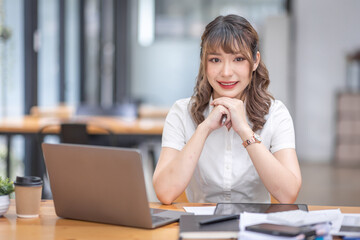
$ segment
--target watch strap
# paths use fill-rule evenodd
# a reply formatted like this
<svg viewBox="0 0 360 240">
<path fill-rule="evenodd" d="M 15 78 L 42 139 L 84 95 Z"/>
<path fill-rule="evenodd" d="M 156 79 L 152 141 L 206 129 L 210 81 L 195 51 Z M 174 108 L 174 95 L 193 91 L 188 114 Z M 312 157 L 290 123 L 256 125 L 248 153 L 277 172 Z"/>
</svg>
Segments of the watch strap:
<svg viewBox="0 0 360 240">
<path fill-rule="evenodd" d="M 262 142 L 255 137 L 255 133 L 254 132 L 251 138 L 246 140 L 242 143 L 245 148 L 250 145 L 254 143 L 260 143 Z"/>
</svg>

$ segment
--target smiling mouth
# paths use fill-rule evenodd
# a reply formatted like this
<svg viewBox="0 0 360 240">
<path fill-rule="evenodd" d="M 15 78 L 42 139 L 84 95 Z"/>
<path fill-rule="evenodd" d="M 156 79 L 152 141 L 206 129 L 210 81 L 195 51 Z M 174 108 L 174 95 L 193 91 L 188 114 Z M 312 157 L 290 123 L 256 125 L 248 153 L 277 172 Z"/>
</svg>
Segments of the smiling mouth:
<svg viewBox="0 0 360 240">
<path fill-rule="evenodd" d="M 236 84 L 238 82 L 218 82 L 222 85 L 227 86 L 231 86 Z"/>
<path fill-rule="evenodd" d="M 230 83 L 218 82 L 222 85 L 227 86 L 231 86 L 236 84 L 238 82 L 234 82 Z"/>
</svg>

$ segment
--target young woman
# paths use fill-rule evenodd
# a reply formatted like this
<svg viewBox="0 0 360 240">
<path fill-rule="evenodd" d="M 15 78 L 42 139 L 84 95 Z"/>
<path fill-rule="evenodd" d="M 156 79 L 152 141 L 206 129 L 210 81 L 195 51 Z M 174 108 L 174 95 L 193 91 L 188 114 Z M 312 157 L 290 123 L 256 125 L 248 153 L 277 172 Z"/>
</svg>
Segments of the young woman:
<svg viewBox="0 0 360 240">
<path fill-rule="evenodd" d="M 159 160 L 153 178 L 153 183 L 158 199 L 165 204 L 170 204 L 186 189 L 187 198 L 192 202 L 270 202 L 270 194 L 281 203 L 292 203 L 296 200 L 301 184 L 301 174 L 295 150 L 295 139 L 292 119 L 287 109 L 282 102 L 273 99 L 267 89 L 270 82 L 267 69 L 261 60 L 258 44 L 258 35 L 247 20 L 236 15 L 218 17 L 207 25 L 202 37 L 200 56 L 201 60 L 197 81 L 192 98 L 178 100 L 173 106 L 167 116 L 163 132 L 162 148 Z"/>
</svg>

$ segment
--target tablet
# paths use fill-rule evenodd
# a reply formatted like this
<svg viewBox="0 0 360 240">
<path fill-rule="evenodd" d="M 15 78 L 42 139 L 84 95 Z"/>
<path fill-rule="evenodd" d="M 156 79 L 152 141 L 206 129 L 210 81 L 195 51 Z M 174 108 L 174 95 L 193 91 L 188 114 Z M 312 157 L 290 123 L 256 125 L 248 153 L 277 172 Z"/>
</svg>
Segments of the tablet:
<svg viewBox="0 0 360 240">
<path fill-rule="evenodd" d="M 215 210 L 214 214 L 218 215 L 239 214 L 244 212 L 261 213 L 266 213 L 277 212 L 293 210 L 299 210 L 308 211 L 307 205 L 305 204 L 282 204 L 252 203 L 218 203 Z"/>
</svg>

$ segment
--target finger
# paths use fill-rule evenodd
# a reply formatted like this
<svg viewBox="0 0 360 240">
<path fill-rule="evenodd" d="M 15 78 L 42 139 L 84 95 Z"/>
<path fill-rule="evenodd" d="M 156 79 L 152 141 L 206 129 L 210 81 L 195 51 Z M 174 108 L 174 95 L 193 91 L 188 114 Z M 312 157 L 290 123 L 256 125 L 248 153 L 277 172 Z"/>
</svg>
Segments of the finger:
<svg viewBox="0 0 360 240">
<path fill-rule="evenodd" d="M 215 99 L 211 102 L 213 103 L 217 103 L 228 100 L 231 100 L 233 98 L 225 97 L 220 97 Z"/>
<path fill-rule="evenodd" d="M 226 125 L 226 126 L 229 131 L 232 126 L 232 124 L 230 120 Z"/>
<path fill-rule="evenodd" d="M 231 125 L 231 120 L 230 115 L 227 115 L 227 118 L 224 124 L 224 125 L 228 125 L 230 123 Z"/>
<path fill-rule="evenodd" d="M 227 108 L 228 108 L 232 107 L 230 106 L 234 104 L 233 103 L 232 99 L 224 97 L 220 98 L 215 99 L 212 103 L 213 105 L 214 106 L 222 105 Z"/>
<path fill-rule="evenodd" d="M 221 99 L 225 98 L 227 97 L 221 97 L 219 98 L 218 98 L 214 100 L 211 102 L 210 101 L 210 105 L 211 105 L 215 106 L 220 105 L 219 102 Z"/>
<path fill-rule="evenodd" d="M 229 113 L 228 111 L 224 106 L 220 105 L 219 106 L 215 106 L 213 110 L 212 111 L 213 119 L 219 122 L 220 125 L 224 125 L 228 117 Z M 224 119 L 225 117 L 226 119 Z"/>
<path fill-rule="evenodd" d="M 224 122 L 222 122 L 222 125 L 226 125 L 231 122 L 231 117 L 229 116 L 231 116 L 229 111 L 225 108 L 224 107 L 223 117 L 225 116 Z M 223 121 L 223 118 L 222 119 Z"/>
</svg>

